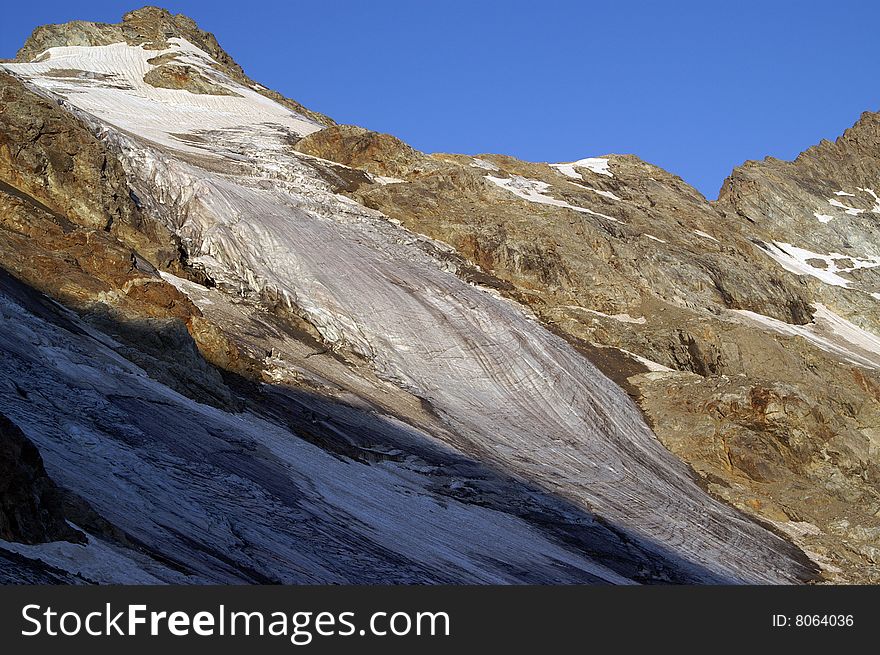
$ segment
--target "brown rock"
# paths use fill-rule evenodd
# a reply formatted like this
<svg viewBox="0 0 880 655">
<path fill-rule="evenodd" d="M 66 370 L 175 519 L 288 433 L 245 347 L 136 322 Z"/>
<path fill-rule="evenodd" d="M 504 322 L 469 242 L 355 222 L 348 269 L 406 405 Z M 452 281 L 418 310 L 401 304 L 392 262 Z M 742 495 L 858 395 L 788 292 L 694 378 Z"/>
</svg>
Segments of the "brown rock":
<svg viewBox="0 0 880 655">
<path fill-rule="evenodd" d="M 402 178 L 406 178 L 439 168 L 436 162 L 391 135 L 378 133 L 350 125 L 336 125 L 309 135 L 300 140 L 295 147 L 298 151 L 352 167 L 362 169 L 375 175 Z"/>
<path fill-rule="evenodd" d="M 187 91 L 196 94 L 212 95 L 241 96 L 228 88 L 207 78 L 196 67 L 180 64 L 164 64 L 151 69 L 144 75 L 144 82 L 159 88 L 178 89 Z"/>
</svg>

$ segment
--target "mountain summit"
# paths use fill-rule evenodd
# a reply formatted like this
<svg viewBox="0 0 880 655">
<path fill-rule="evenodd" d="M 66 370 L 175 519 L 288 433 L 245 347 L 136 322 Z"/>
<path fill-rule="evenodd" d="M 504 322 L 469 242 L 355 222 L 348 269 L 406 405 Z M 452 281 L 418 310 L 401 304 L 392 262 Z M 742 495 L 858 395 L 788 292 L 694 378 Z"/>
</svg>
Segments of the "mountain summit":
<svg viewBox="0 0 880 655">
<path fill-rule="evenodd" d="M 181 39 L 191 44 L 208 55 L 211 60 L 211 67 L 221 72 L 236 82 L 256 90 L 263 95 L 319 123 L 327 125 L 333 124 L 332 120 L 255 83 L 247 77 L 242 69 L 222 48 L 213 34 L 201 30 L 191 18 L 181 14 L 174 15 L 162 8 L 149 6 L 127 13 L 119 24 L 111 24 L 83 21 L 78 21 L 37 27 L 16 55 L 16 62 L 33 62 L 50 48 L 70 46 L 100 46 L 124 43 L 134 46 L 141 46 L 145 51 L 168 49 L 170 39 Z M 173 71 L 172 60 L 168 60 L 164 64 Z"/>
<path fill-rule="evenodd" d="M 0 268 L 0 309 L 3 319 L 0 411 L 43 456 L 32 483 L 61 494 L 43 531 L 9 528 L 0 544 L 1 576 L 11 581 L 180 582 L 655 583 L 876 581 L 880 506 L 876 459 L 880 420 L 879 240 L 871 220 L 878 178 L 869 115 L 835 144 L 822 144 L 793 162 L 750 163 L 731 174 L 717 203 L 710 203 L 682 180 L 633 156 L 586 157 L 574 162 L 530 163 L 499 155 L 422 154 L 394 137 L 330 120 L 257 84 L 191 19 L 149 6 L 127 14 L 119 25 L 78 22 L 38 28 L 0 75 Z M 76 532 L 58 531 L 60 511 Z"/>
</svg>

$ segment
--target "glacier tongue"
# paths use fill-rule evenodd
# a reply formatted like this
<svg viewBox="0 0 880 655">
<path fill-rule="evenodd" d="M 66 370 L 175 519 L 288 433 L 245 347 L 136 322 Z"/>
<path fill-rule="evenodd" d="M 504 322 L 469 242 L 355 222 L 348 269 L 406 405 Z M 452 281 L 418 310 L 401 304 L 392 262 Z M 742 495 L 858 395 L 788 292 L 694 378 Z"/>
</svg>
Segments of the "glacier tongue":
<svg viewBox="0 0 880 655">
<path fill-rule="evenodd" d="M 187 91 L 151 88 L 141 80 L 154 53 L 120 44 L 93 48 L 53 48 L 43 63 L 4 65 L 7 69 L 92 117 L 103 137 L 116 145 L 139 198 L 181 236 L 191 259 L 229 288 L 277 293 L 312 323 L 329 344 L 365 357 L 378 375 L 427 401 L 457 436 L 456 446 L 593 511 L 643 547 L 675 555 L 696 579 L 777 582 L 796 579 L 784 542 L 703 493 L 686 467 L 660 445 L 631 400 L 572 347 L 527 316 L 520 308 L 459 280 L 434 253 L 434 245 L 374 212 L 334 193 L 306 159 L 287 147 L 289 137 L 320 127 L 227 79 L 228 86 L 243 97 L 197 96 Z M 51 78 L 53 65 L 116 76 L 125 88 L 103 88 L 87 78 Z M 188 54 L 193 65 L 208 66 L 195 47 L 178 40 L 174 47 Z"/>
<path fill-rule="evenodd" d="M 490 508 L 461 502 L 432 490 L 438 478 L 409 464 L 386 463 L 372 466 L 337 457 L 294 436 L 283 427 L 248 412 L 236 415 L 196 403 L 159 383 L 113 350 L 113 341 L 70 315 L 54 321 L 30 312 L 9 298 L 0 276 L 0 380 L 18 389 L 3 396 L 3 410 L 39 445 L 51 476 L 67 489 L 73 489 L 125 535 L 123 540 L 90 533 L 88 545 L 57 543 L 28 546 L 0 541 L 0 557 L 11 551 L 98 583 L 397 583 L 628 582 L 617 573 L 563 547 L 524 520 Z M 397 430 L 381 418 L 359 418 L 362 430 Z"/>
</svg>

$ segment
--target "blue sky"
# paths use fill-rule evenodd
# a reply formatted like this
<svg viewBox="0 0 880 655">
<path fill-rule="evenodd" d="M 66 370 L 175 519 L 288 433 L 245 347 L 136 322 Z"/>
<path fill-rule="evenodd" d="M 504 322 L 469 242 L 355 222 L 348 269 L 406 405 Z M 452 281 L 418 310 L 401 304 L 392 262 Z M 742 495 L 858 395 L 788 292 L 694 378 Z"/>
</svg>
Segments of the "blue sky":
<svg viewBox="0 0 880 655">
<path fill-rule="evenodd" d="M 163 3 L 172 11 L 186 13 L 211 32 L 254 79 L 338 120 L 394 134 L 421 150 L 472 153 L 499 152 L 534 161 L 565 161 L 608 153 L 632 153 L 672 171 L 713 199 L 730 169 L 744 161 L 770 155 L 788 159 L 823 138 L 835 138 L 864 111 L 880 109 L 877 36 L 880 3 L 872 0 L 647 2 L 435 0 L 336 0 L 332 2 L 191 1 Z M 7 2 L 0 25 L 0 57 L 11 57 L 36 24 L 80 19 L 115 22 L 138 2 Z"/>
</svg>

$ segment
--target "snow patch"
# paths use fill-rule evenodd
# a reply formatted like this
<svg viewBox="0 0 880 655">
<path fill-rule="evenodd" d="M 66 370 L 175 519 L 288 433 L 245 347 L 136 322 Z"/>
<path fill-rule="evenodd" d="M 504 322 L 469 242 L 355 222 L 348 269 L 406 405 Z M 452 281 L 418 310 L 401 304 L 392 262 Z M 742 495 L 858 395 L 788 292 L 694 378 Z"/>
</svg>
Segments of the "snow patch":
<svg viewBox="0 0 880 655">
<path fill-rule="evenodd" d="M 611 315 L 602 312 L 577 305 L 566 305 L 567 308 L 579 310 L 602 317 L 612 319 L 619 322 L 642 325 L 646 323 L 646 317 L 633 317 L 627 313 L 623 313 Z"/>
<path fill-rule="evenodd" d="M 854 216 L 865 212 L 865 209 L 854 208 L 844 204 L 836 199 L 829 199 L 829 203 L 830 205 L 844 210 L 846 214 Z"/>
<path fill-rule="evenodd" d="M 763 250 L 784 268 L 789 271 L 799 275 L 809 275 L 818 279 L 827 284 L 848 288 L 852 282 L 837 274 L 864 268 L 872 268 L 880 266 L 880 257 L 874 256 L 867 258 L 861 258 L 838 253 L 820 254 L 782 242 L 763 243 Z M 854 264 L 849 267 L 841 267 L 837 265 L 840 260 L 849 260 Z M 809 263 L 809 260 L 818 260 L 826 264 L 824 268 L 817 267 Z"/>
<path fill-rule="evenodd" d="M 583 179 L 581 174 L 574 169 L 579 168 L 585 168 L 597 174 L 613 177 L 609 167 L 609 160 L 606 158 L 585 158 L 574 162 L 566 163 L 558 163 L 550 164 L 550 166 L 558 170 L 565 175 L 571 178 L 578 179 Z"/>
<path fill-rule="evenodd" d="M 508 191 L 521 198 L 530 202 L 566 208 L 582 213 L 598 216 L 619 223 L 623 222 L 615 218 L 583 207 L 575 206 L 547 195 L 545 192 L 550 189 L 550 185 L 543 181 L 526 178 L 519 176 L 513 176 L 509 178 L 502 178 L 486 175 L 487 179 L 497 186 Z"/>
<path fill-rule="evenodd" d="M 822 304 L 813 304 L 814 310 L 814 321 L 806 325 L 793 325 L 777 319 L 746 310 L 727 310 L 734 314 L 744 317 L 773 331 L 786 336 L 797 336 L 803 338 L 825 351 L 836 355 L 853 364 L 868 368 L 880 370 L 880 337 L 867 331 L 835 313 Z"/>
<path fill-rule="evenodd" d="M 646 367 L 651 372 L 676 372 L 671 368 L 636 354 L 632 352 L 621 348 L 616 348 L 621 352 L 634 359 Z"/>
<path fill-rule="evenodd" d="M 617 201 L 622 200 L 612 192 L 610 191 L 596 189 L 592 188 L 587 189 L 607 198 Z"/>
<path fill-rule="evenodd" d="M 371 175 L 372 179 L 381 185 L 397 184 L 406 182 L 404 180 L 399 178 L 388 176 Z"/>
<path fill-rule="evenodd" d="M 483 159 L 477 158 L 473 158 L 472 163 L 469 165 L 472 167 L 488 170 L 494 171 L 498 171 L 499 167 L 495 164 L 489 161 Z"/>
<path fill-rule="evenodd" d="M 621 198 L 616 195 L 613 192 L 584 186 L 581 184 L 569 183 L 581 189 L 585 189 L 592 192 L 612 200 L 617 201 L 621 201 Z"/>
<path fill-rule="evenodd" d="M 874 205 L 871 210 L 871 212 L 880 214 L 880 198 L 872 188 L 866 188 L 858 187 L 858 189 L 870 195 L 874 201 Z"/>
<path fill-rule="evenodd" d="M 713 241 L 717 243 L 721 243 L 716 238 L 703 231 L 699 230 L 694 230 L 694 234 L 698 235 L 699 236 Z"/>
</svg>

